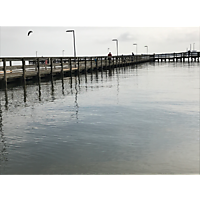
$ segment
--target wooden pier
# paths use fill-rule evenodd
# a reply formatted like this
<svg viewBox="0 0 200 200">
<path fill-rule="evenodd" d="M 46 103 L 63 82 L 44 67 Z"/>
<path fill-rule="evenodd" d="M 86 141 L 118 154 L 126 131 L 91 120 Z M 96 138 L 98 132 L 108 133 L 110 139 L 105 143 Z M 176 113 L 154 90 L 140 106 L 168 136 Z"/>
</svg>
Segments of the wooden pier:
<svg viewBox="0 0 200 200">
<path fill-rule="evenodd" d="M 154 54 L 154 61 L 162 62 L 165 61 L 163 62 L 169 61 L 176 62 L 180 61 L 181 62 L 197 62 L 195 61 L 199 62 L 200 52 L 198 52 L 194 51 L 196 52 L 191 51 L 193 52 L 188 51 L 188 52 L 171 53 L 158 54 Z"/>
<path fill-rule="evenodd" d="M 151 55 L 122 55 L 120 56 L 114 56 L 110 57 L 106 56 L 90 57 L 13 57 L 15 58 L 8 57 L 4 57 L 0 58 L 0 62 L 3 63 L 0 67 L 0 86 L 7 86 L 7 83 L 19 81 L 25 82 L 28 80 L 36 79 L 40 80 L 42 78 L 48 77 L 52 78 L 55 76 L 72 76 L 72 74 L 76 74 L 85 73 L 93 71 L 109 70 L 116 67 L 119 67 L 146 62 L 154 61 L 154 57 Z M 17 65 L 13 63 L 20 63 Z"/>
<path fill-rule="evenodd" d="M 200 52 L 193 52 L 188 51 L 188 52 L 171 53 L 157 54 L 148 54 L 136 55 L 124 55 L 108 57 L 108 56 L 79 57 L 0 57 L 0 87 L 7 86 L 7 83 L 21 81 L 26 84 L 26 81 L 35 79 L 39 80 L 46 77 L 50 77 L 52 80 L 54 76 L 60 76 L 62 77 L 67 76 L 71 76 L 74 74 L 78 74 L 96 71 L 110 70 L 116 67 L 122 67 L 136 64 L 146 62 L 156 61 L 161 62 L 199 62 L 200 56 Z M 16 62 L 19 63 L 16 66 Z"/>
</svg>

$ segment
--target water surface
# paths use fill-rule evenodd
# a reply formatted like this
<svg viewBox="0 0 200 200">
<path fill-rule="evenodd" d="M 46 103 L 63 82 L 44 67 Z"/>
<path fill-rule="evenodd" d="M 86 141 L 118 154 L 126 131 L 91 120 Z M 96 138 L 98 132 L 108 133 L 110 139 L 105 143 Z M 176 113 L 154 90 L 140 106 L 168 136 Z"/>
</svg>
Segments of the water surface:
<svg viewBox="0 0 200 200">
<path fill-rule="evenodd" d="M 101 72 L 73 77 L 67 77 L 63 79 L 23 86 L 9 87 L 6 92 L 3 88 L 0 92 L 0 174 L 199 174 L 199 63 L 170 63 L 152 63 L 115 69 L 109 72 Z"/>
</svg>

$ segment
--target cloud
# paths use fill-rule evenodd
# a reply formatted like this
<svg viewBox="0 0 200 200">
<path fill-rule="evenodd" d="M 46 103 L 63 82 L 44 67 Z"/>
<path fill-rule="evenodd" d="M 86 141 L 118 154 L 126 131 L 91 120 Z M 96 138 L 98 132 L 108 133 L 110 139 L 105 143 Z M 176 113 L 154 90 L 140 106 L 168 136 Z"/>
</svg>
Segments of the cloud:
<svg viewBox="0 0 200 200">
<path fill-rule="evenodd" d="M 122 34 L 118 37 L 118 40 L 123 41 L 132 41 L 133 42 L 137 40 L 138 38 L 138 37 L 134 35 L 127 32 L 126 32 Z"/>
</svg>

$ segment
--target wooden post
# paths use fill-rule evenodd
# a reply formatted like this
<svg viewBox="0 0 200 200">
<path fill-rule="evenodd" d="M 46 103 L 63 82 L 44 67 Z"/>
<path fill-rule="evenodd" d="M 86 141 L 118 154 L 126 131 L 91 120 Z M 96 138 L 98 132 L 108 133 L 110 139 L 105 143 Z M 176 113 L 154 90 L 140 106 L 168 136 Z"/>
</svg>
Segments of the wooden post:
<svg viewBox="0 0 200 200">
<path fill-rule="evenodd" d="M 70 71 L 70 76 L 72 76 L 72 69 L 71 58 L 69 58 Z"/>
<path fill-rule="evenodd" d="M 25 84 L 26 80 L 26 76 L 25 65 L 25 61 L 23 57 L 22 59 L 22 63 L 23 77 L 23 81 Z"/>
<path fill-rule="evenodd" d="M 96 72 L 98 72 L 98 57 L 96 57 Z"/>
<path fill-rule="evenodd" d="M 102 56 L 101 59 L 101 71 L 103 71 L 102 60 Z"/>
<path fill-rule="evenodd" d="M 38 74 L 37 72 L 38 76 L 38 81 L 40 78 L 40 62 L 39 64 L 40 61 L 38 57 L 37 60 L 37 64 Z"/>
<path fill-rule="evenodd" d="M 106 69 L 107 71 L 107 57 L 103 58 L 105 59 L 105 63 Z"/>
<path fill-rule="evenodd" d="M 185 62 L 185 53 L 183 53 L 183 62 Z"/>
<path fill-rule="evenodd" d="M 63 78 L 63 58 L 61 58 L 61 74 Z"/>
<path fill-rule="evenodd" d="M 188 51 L 188 61 L 189 63 L 190 54 Z"/>
<path fill-rule="evenodd" d="M 85 74 L 87 74 L 87 66 L 86 57 L 84 58 L 85 60 Z"/>
<path fill-rule="evenodd" d="M 3 59 L 3 64 L 4 78 L 4 83 L 6 87 L 7 85 L 7 79 L 6 66 L 6 59 Z"/>
<path fill-rule="evenodd" d="M 50 58 L 50 63 L 51 71 L 50 74 L 52 80 L 53 78 L 53 58 Z"/>
<path fill-rule="evenodd" d="M 80 72 L 79 59 L 79 58 L 77 58 L 78 60 L 78 76 Z"/>
<path fill-rule="evenodd" d="M 93 69 L 92 68 L 92 56 L 91 59 L 91 73 Z"/>
</svg>

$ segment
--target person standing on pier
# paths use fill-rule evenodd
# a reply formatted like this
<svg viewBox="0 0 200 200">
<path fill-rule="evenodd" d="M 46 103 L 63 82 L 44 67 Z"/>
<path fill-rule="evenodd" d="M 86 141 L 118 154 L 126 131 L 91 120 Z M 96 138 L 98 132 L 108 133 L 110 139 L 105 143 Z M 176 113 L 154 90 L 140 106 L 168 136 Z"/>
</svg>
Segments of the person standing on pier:
<svg viewBox="0 0 200 200">
<path fill-rule="evenodd" d="M 111 60 L 112 55 L 110 51 L 108 55 L 108 60 Z"/>
<path fill-rule="evenodd" d="M 109 65 L 111 60 L 112 55 L 110 51 L 108 55 Z"/>
<path fill-rule="evenodd" d="M 132 60 L 133 62 L 134 53 L 132 51 Z"/>
</svg>

